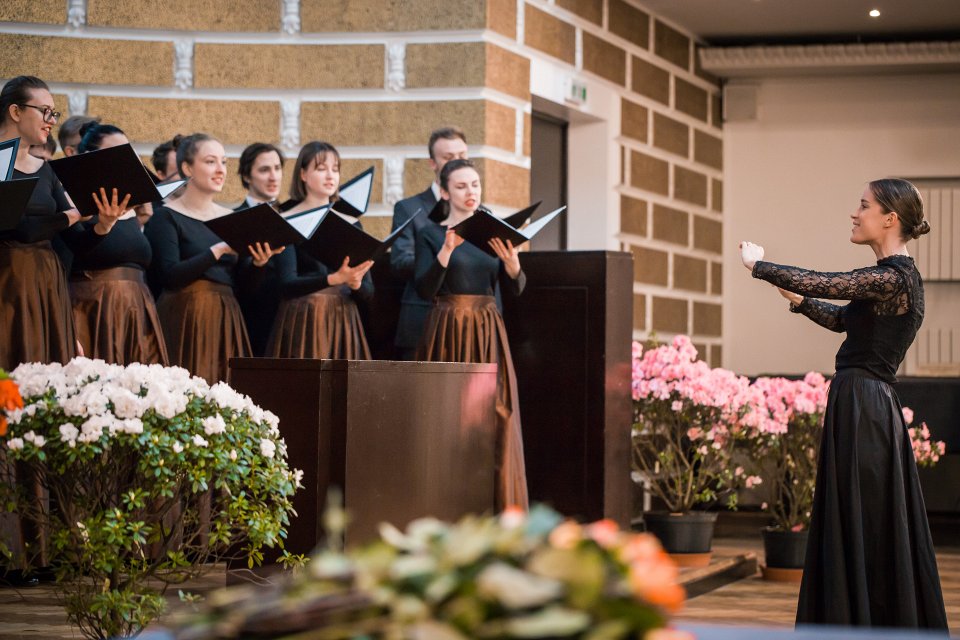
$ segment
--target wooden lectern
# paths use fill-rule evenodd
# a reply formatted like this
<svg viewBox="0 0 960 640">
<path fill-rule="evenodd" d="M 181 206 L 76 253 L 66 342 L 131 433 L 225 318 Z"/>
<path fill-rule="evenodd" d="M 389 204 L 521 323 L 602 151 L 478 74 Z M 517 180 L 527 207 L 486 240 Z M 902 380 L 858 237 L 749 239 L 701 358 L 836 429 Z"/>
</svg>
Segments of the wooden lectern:
<svg viewBox="0 0 960 640">
<path fill-rule="evenodd" d="M 431 516 L 452 521 L 468 514 L 494 511 L 494 482 L 496 366 L 491 364 L 239 358 L 230 360 L 230 385 L 279 417 L 279 429 L 286 442 L 290 466 L 304 471 L 304 487 L 296 493 L 293 503 L 298 515 L 291 523 L 285 547 L 292 553 L 308 553 L 324 536 L 322 518 L 328 487 L 343 488 L 345 505 L 351 519 L 346 536 L 347 545 L 375 540 L 380 522 L 387 521 L 401 528 L 416 517 Z"/>
<path fill-rule="evenodd" d="M 526 291 L 516 300 L 504 295 L 504 313 L 517 375 L 530 501 L 548 503 L 565 515 L 584 520 L 610 518 L 627 528 L 631 518 L 631 363 L 633 262 L 630 253 L 595 251 L 521 252 L 521 265 L 527 277 Z"/>
</svg>

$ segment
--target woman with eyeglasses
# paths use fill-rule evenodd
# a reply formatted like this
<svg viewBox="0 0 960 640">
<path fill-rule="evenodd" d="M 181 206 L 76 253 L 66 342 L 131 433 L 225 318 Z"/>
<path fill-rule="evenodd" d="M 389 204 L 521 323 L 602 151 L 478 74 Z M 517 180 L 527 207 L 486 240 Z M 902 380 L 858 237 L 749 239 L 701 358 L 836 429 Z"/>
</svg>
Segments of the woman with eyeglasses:
<svg viewBox="0 0 960 640">
<path fill-rule="evenodd" d="M 59 181 L 47 162 L 29 155 L 30 146 L 45 144 L 60 115 L 55 109 L 51 93 L 43 81 L 33 76 L 19 76 L 8 81 L 0 91 L 0 141 L 20 138 L 18 151 L 14 161 L 13 179 L 37 178 L 37 182 L 21 219 L 14 228 L 0 232 L 0 367 L 9 371 L 24 362 L 66 362 L 76 355 L 76 338 L 64 270 L 50 243 L 55 236 L 79 220 L 80 214 L 70 203 Z M 13 583 L 36 582 L 25 573 L 30 568 L 47 567 L 47 532 L 40 524 L 27 517 L 0 519 L 0 539 L 13 553 L 6 561 L 0 559 L 0 580 Z M 0 447 L 0 481 L 17 485 L 48 509 L 39 481 L 26 466 L 6 464 Z"/>
<path fill-rule="evenodd" d="M 14 179 L 37 178 L 37 183 L 23 216 L 15 228 L 0 233 L 0 367 L 9 370 L 24 362 L 66 362 L 76 355 L 76 339 L 65 275 L 60 262 L 51 246 L 51 239 L 80 219 L 80 214 L 67 199 L 64 189 L 47 162 L 29 155 L 30 145 L 42 145 L 47 141 L 60 114 L 55 110 L 53 98 L 47 86 L 41 79 L 31 76 L 19 76 L 8 81 L 0 91 L 0 141 L 20 138 L 13 174 Z"/>
<path fill-rule="evenodd" d="M 144 205 L 127 210 L 128 195 L 101 188 L 100 194 L 94 194 L 99 213 L 88 220 L 82 221 L 61 234 L 74 256 L 69 282 L 73 313 L 79 343 L 88 357 L 102 359 L 109 363 L 125 365 L 137 362 L 145 364 L 168 364 L 168 356 L 154 300 L 146 284 L 145 273 L 152 260 L 152 251 L 137 213 Z M 113 125 L 90 122 L 81 127 L 81 139 L 77 147 L 78 154 L 129 144 L 129 140 L 121 129 Z M 122 214 L 119 220 L 108 208 L 116 206 Z M 91 231 L 103 238 L 92 237 Z"/>
<path fill-rule="evenodd" d="M 251 356 L 251 346 L 234 288 L 248 281 L 252 287 L 257 285 L 255 273 L 248 275 L 239 272 L 252 270 L 259 273 L 275 252 L 268 244 L 249 247 L 253 259 L 241 261 L 233 250 L 203 223 L 230 211 L 214 202 L 223 189 L 226 177 L 226 152 L 219 141 L 203 133 L 196 133 L 182 139 L 177 149 L 176 161 L 180 176 L 191 179 L 178 197 L 156 209 L 145 231 L 153 252 L 152 270 L 163 291 L 156 304 L 171 362 L 214 384 L 227 379 L 229 358 Z"/>
</svg>

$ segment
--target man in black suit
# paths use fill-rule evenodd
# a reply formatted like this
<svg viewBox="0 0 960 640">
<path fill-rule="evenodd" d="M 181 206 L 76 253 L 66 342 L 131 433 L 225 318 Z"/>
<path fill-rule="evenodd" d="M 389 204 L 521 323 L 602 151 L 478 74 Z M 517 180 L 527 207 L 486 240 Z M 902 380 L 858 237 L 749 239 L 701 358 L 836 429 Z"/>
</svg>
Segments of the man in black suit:
<svg viewBox="0 0 960 640">
<path fill-rule="evenodd" d="M 439 199 L 439 174 L 445 164 L 451 160 L 468 157 L 467 143 L 463 131 L 456 127 L 445 127 L 432 132 L 428 143 L 429 163 L 435 175 L 435 179 L 425 191 L 395 203 L 392 230 L 396 229 L 412 217 L 423 211 L 404 231 L 397 239 L 390 252 L 391 267 L 395 276 L 406 282 L 402 298 L 395 342 L 397 357 L 402 360 L 414 360 L 416 352 L 432 302 L 419 297 L 414 287 L 414 271 L 416 238 L 420 228 L 429 221 L 427 217 Z"/>
<path fill-rule="evenodd" d="M 242 183 L 247 192 L 245 200 L 233 211 L 239 211 L 266 202 L 274 202 L 278 199 L 282 181 L 284 157 L 280 149 L 271 144 L 259 142 L 246 146 L 240 157 L 238 171 Z"/>
<path fill-rule="evenodd" d="M 242 183 L 247 192 L 247 196 L 234 211 L 240 211 L 265 202 L 276 203 L 281 187 L 284 158 L 280 149 L 272 144 L 257 142 L 246 147 L 240 157 L 238 171 Z M 258 289 L 244 291 L 239 300 L 246 324 L 254 355 L 259 357 L 264 354 L 275 317 L 281 301 L 275 278 L 274 266 L 275 261 L 271 260 L 266 267 L 267 271 L 261 274 L 261 285 Z"/>
</svg>

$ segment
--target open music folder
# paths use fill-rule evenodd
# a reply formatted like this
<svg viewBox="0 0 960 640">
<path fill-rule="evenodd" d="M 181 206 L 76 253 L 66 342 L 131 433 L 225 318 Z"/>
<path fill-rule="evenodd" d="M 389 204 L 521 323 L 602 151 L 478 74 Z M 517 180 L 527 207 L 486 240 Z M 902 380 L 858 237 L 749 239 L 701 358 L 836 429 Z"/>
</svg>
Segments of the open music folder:
<svg viewBox="0 0 960 640">
<path fill-rule="evenodd" d="M 530 240 L 544 227 L 565 210 L 567 206 L 562 206 L 523 228 L 541 203 L 537 202 L 519 211 L 504 218 L 500 218 L 481 205 L 472 215 L 452 228 L 457 234 L 492 256 L 497 256 L 489 244 L 490 239 L 498 238 L 505 243 L 508 239 L 515 248 Z M 433 220 L 442 219 L 442 201 L 435 206 L 430 215 Z"/>
<path fill-rule="evenodd" d="M 14 138 L 0 143 L 0 231 L 5 231 L 16 228 L 24 214 L 30 198 L 39 180 L 37 177 L 13 179 L 13 175 L 20 139 Z"/>
<path fill-rule="evenodd" d="M 130 144 L 126 144 L 50 161 L 50 165 L 82 215 L 87 216 L 96 214 L 98 210 L 92 196 L 95 192 L 99 195 L 100 187 L 104 188 L 110 198 L 113 187 L 117 189 L 119 201 L 130 193 L 129 207 L 164 199 L 187 181 L 181 180 L 156 185 Z"/>
<path fill-rule="evenodd" d="M 345 258 L 349 257 L 351 267 L 371 259 L 375 261 L 383 256 L 405 229 L 415 219 L 414 215 L 382 241 L 354 226 L 351 218 L 340 213 L 334 209 L 327 211 L 312 237 L 301 245 L 303 249 L 332 270 L 339 269 Z"/>
<path fill-rule="evenodd" d="M 210 229 L 240 255 L 249 255 L 248 246 L 258 243 L 268 243 L 274 249 L 291 244 L 298 244 L 304 242 L 314 234 L 330 206 L 325 206 L 287 216 L 282 215 L 270 204 L 263 203 L 237 212 L 231 212 L 204 222 Z"/>
</svg>

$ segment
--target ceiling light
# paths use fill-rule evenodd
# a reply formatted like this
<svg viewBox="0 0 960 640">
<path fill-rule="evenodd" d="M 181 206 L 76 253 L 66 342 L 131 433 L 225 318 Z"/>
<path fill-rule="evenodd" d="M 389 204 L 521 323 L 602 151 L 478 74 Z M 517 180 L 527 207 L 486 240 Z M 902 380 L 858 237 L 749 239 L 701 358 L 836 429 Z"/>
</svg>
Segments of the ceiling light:
<svg viewBox="0 0 960 640">
<path fill-rule="evenodd" d="M 879 10 L 878 9 L 874 9 L 869 12 L 869 16 L 873 18 L 877 18 L 881 15 Z"/>
</svg>

